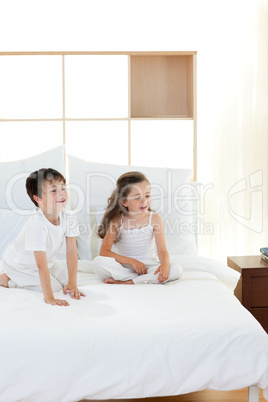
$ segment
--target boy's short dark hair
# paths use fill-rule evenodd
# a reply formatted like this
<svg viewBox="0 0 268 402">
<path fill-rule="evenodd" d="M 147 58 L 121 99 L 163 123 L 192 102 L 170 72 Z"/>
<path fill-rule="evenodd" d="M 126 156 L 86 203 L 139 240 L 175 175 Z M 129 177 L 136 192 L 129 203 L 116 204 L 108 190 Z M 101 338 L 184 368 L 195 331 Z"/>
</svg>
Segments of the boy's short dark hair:
<svg viewBox="0 0 268 402">
<path fill-rule="evenodd" d="M 41 198 L 42 196 L 42 190 L 44 181 L 50 181 L 48 182 L 57 181 L 63 181 L 64 184 L 66 184 L 66 180 L 62 174 L 56 170 L 55 170 L 51 168 L 43 168 L 31 173 L 26 180 L 26 187 L 27 193 L 32 201 L 38 207 L 38 203 L 34 200 L 33 196 L 37 196 Z"/>
</svg>

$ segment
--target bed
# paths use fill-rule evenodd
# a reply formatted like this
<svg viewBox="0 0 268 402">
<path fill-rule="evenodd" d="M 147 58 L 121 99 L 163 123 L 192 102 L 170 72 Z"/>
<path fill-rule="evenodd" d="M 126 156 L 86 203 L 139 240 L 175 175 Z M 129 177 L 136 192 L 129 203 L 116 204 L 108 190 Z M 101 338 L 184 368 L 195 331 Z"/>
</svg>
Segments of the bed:
<svg viewBox="0 0 268 402">
<path fill-rule="evenodd" d="M 169 219 L 167 241 L 172 260 L 181 263 L 184 273 L 180 280 L 162 285 L 110 285 L 99 282 L 92 271 L 91 260 L 98 252 L 100 244 L 94 234 L 96 226 L 101 218 L 109 186 L 103 184 L 102 180 L 108 180 L 113 186 L 112 175 L 116 178 L 125 167 L 110 167 L 87 163 L 70 157 L 69 164 L 69 177 L 72 184 L 71 197 L 72 207 L 78 217 L 81 234 L 78 239 L 79 261 L 78 283 L 80 288 L 87 296 L 79 300 L 74 300 L 60 292 L 55 296 L 68 299 L 70 306 L 65 308 L 45 305 L 42 294 L 21 289 L 10 289 L 0 288 L 0 342 L 1 348 L 0 371 L 0 402 L 72 402 L 84 399 L 92 400 L 141 398 L 184 394 L 205 389 L 230 390 L 250 387 L 249 401 L 258 401 L 258 390 L 262 387 L 264 396 L 268 401 L 268 335 L 254 318 L 232 294 L 240 275 L 220 262 L 197 256 L 196 235 L 185 229 L 193 227 L 195 195 L 194 190 L 184 185 L 182 192 L 178 183 L 186 183 L 186 172 L 173 172 L 169 177 L 171 187 L 153 200 L 163 208 L 162 215 Z M 34 170 L 35 164 L 51 166 L 63 171 L 64 166 L 59 166 L 62 149 L 57 149 L 34 160 L 23 161 L 23 166 L 0 167 L 0 181 L 7 172 L 11 178 L 6 178 L 5 195 L 0 201 L 1 247 L 19 230 L 30 211 L 22 197 L 16 204 L 10 195 L 20 183 L 21 177 L 14 170 L 26 172 Z M 162 172 L 143 168 L 147 176 L 155 174 L 159 183 Z M 184 230 L 177 233 L 175 215 L 183 224 Z M 158 193 L 166 188 L 162 181 L 161 188 L 155 185 L 153 190 Z M 169 203 L 175 196 L 179 199 L 176 205 Z M 8 186 L 14 176 L 11 190 L 7 193 Z M 86 187 L 89 194 L 81 191 Z M 162 178 L 168 177 L 165 171 Z"/>
</svg>

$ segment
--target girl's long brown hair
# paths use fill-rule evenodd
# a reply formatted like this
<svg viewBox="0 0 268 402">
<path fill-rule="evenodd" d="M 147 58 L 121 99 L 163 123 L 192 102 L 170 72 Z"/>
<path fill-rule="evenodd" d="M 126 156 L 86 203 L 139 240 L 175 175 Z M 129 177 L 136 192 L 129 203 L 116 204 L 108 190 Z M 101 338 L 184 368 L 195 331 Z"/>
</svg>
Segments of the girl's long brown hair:
<svg viewBox="0 0 268 402">
<path fill-rule="evenodd" d="M 100 225 L 97 232 L 100 238 L 104 238 L 107 232 L 110 222 L 116 218 L 120 217 L 122 213 L 127 213 L 127 208 L 122 205 L 121 201 L 126 199 L 133 185 L 146 181 L 149 182 L 145 175 L 140 172 L 134 171 L 129 172 L 125 173 L 118 178 L 115 189 L 111 195 L 108 199 L 108 205 L 105 212 L 104 216 Z"/>
</svg>

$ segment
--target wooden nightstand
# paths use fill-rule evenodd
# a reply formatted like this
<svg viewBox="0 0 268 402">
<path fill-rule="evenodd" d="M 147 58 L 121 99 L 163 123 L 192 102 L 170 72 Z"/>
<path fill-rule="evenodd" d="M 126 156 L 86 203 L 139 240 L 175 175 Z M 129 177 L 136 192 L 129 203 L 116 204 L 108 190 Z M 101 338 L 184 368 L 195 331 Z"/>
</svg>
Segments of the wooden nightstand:
<svg viewBox="0 0 268 402">
<path fill-rule="evenodd" d="M 234 293 L 235 295 L 243 305 L 243 306 L 249 310 L 252 314 L 260 323 L 268 333 L 268 264 L 260 256 L 237 256 L 227 258 L 227 265 L 242 274 Z"/>
</svg>

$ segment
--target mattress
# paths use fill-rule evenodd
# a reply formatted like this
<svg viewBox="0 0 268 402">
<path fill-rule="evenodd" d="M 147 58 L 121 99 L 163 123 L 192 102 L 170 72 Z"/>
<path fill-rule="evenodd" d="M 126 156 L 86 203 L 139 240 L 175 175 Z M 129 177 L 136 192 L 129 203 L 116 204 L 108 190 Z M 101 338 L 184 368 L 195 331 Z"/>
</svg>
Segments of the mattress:
<svg viewBox="0 0 268 402">
<path fill-rule="evenodd" d="M 232 294 L 238 278 L 237 273 L 208 259 L 187 256 L 177 258 L 185 269 L 181 279 L 171 283 L 155 285 L 113 285 L 101 283 L 90 270 L 90 263 L 85 263 L 78 274 L 79 287 L 87 296 L 79 300 L 74 300 L 60 292 L 54 297 L 68 299 L 70 307 L 47 306 L 41 293 L 20 289 L 0 288 L 0 321 L 1 325 L 0 340 L 1 349 L 0 372 L 0 402 L 32 401 L 37 402 L 68 402 L 86 399 L 122 399 L 185 394 L 208 388 L 215 390 L 233 390 L 247 387 L 255 384 L 264 389 L 264 396 L 268 401 L 268 335 L 254 318 Z"/>
</svg>

